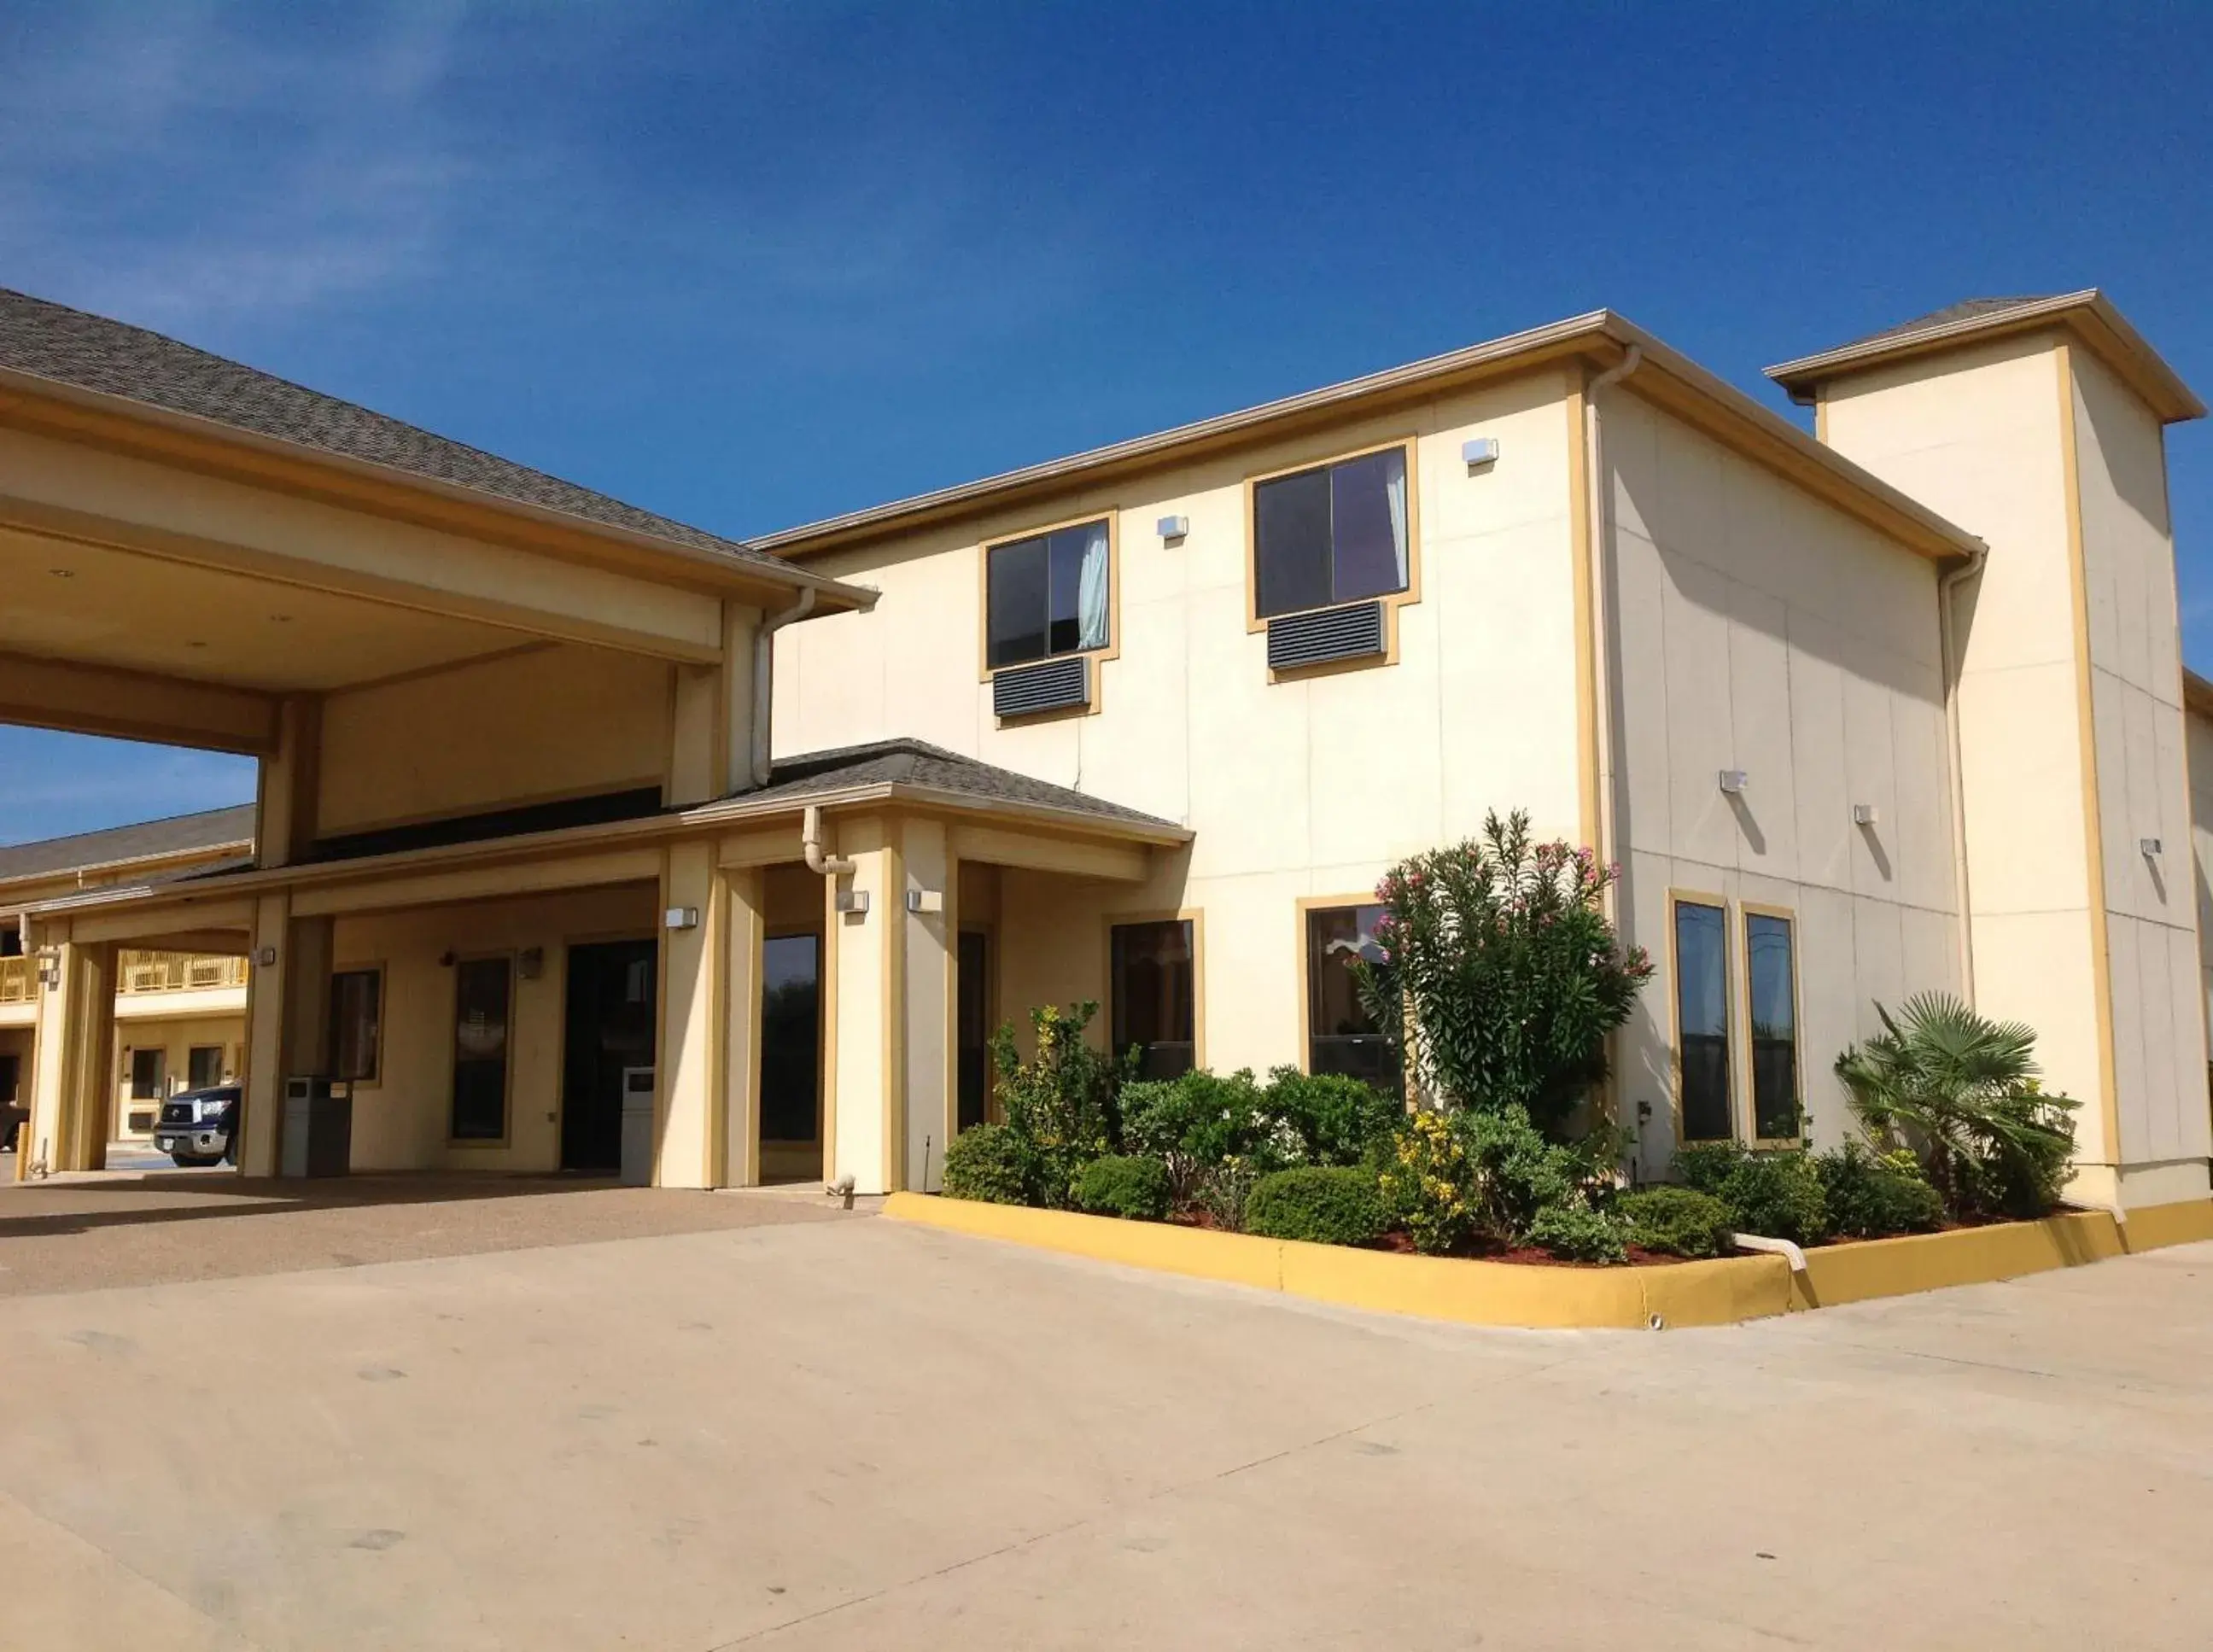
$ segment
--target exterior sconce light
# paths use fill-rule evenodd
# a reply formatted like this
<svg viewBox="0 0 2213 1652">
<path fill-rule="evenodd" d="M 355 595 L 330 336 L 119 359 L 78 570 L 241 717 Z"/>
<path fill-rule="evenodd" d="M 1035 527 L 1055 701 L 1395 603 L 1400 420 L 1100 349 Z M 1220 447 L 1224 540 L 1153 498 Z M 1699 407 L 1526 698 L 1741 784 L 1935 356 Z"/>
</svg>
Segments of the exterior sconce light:
<svg viewBox="0 0 2213 1652">
<path fill-rule="evenodd" d="M 1463 460 L 1471 470 L 1495 464 L 1499 456 L 1500 444 L 1496 437 L 1478 437 L 1464 442 L 1461 451 Z"/>
<path fill-rule="evenodd" d="M 1748 787 L 1749 778 L 1747 771 L 1741 769 L 1720 770 L 1718 777 L 1719 788 L 1722 792 L 1733 796 L 1743 793 Z"/>
<path fill-rule="evenodd" d="M 1874 804 L 1860 803 L 1852 805 L 1851 816 L 1854 825 L 1865 826 L 1877 824 L 1880 818 L 1878 808 Z"/>
<path fill-rule="evenodd" d="M 2153 837 L 2147 837 L 2139 839 L 2139 851 L 2148 858 L 2157 858 L 2162 852 L 2162 839 Z"/>
<path fill-rule="evenodd" d="M 274 946 L 265 945 L 259 949 L 255 955 L 257 963 L 263 967 L 273 967 L 277 961 L 277 950 Z"/>
<path fill-rule="evenodd" d="M 944 910 L 944 899 L 942 891 L 919 889 L 911 889 L 906 893 L 905 902 L 907 911 L 911 913 L 939 913 Z"/>
<path fill-rule="evenodd" d="M 526 980 L 536 980 L 542 975 L 545 954 L 544 948 L 539 946 L 533 946 L 522 949 L 517 955 L 517 972 L 520 978 Z"/>
<path fill-rule="evenodd" d="M 1187 516 L 1177 515 L 1160 517 L 1156 523 L 1157 532 L 1163 541 L 1172 542 L 1182 540 L 1188 534 L 1189 524 Z"/>
<path fill-rule="evenodd" d="M 835 898 L 835 908 L 840 913 L 865 915 L 869 909 L 869 893 L 865 889 L 848 889 L 838 892 Z"/>
<path fill-rule="evenodd" d="M 664 914 L 664 929 L 672 931 L 689 930 L 697 928 L 699 923 L 699 908 L 686 906 L 675 906 L 667 909 Z"/>
<path fill-rule="evenodd" d="M 457 954 L 449 948 L 441 953 L 436 961 L 442 968 L 454 968 L 458 961 Z"/>
</svg>

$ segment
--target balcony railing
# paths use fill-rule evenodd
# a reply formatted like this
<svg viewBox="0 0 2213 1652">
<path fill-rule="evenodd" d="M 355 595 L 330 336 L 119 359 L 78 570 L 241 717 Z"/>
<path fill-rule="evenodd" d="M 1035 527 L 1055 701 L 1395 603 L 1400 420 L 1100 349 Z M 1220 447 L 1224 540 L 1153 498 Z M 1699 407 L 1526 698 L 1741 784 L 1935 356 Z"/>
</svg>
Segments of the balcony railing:
<svg viewBox="0 0 2213 1652">
<path fill-rule="evenodd" d="M 233 956 L 192 954 L 125 949 L 118 954 L 119 992 L 132 994 L 228 988 L 244 985 L 247 979 L 247 960 Z"/>
<path fill-rule="evenodd" d="M 35 960 L 27 956 L 0 957 L 0 1004 L 36 1002 L 38 990 Z"/>
</svg>

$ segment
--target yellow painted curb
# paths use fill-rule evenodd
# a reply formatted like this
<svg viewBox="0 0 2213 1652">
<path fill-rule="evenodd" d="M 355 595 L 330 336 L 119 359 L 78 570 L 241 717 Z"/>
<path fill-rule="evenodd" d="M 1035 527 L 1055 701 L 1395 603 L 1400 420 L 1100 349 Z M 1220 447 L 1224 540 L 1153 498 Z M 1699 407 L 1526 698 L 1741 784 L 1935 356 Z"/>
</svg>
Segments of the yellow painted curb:
<svg viewBox="0 0 2213 1652">
<path fill-rule="evenodd" d="M 1643 1328 L 1657 1314 L 1667 1327 L 1722 1325 L 1801 1309 L 2009 1278 L 2213 1237 L 2213 1200 L 2150 1207 L 2131 1213 L 2125 1233 L 2108 1212 L 2078 1212 L 2034 1222 L 1822 1247 L 1807 1253 L 1808 1274 L 1794 1278 L 1784 1259 L 1765 1254 L 1623 1269 L 1582 1269 L 1405 1255 L 908 1193 L 889 1195 L 884 1213 L 894 1218 L 1128 1265 L 1277 1291 L 1344 1306 L 1470 1324 L 1529 1328 Z"/>
</svg>

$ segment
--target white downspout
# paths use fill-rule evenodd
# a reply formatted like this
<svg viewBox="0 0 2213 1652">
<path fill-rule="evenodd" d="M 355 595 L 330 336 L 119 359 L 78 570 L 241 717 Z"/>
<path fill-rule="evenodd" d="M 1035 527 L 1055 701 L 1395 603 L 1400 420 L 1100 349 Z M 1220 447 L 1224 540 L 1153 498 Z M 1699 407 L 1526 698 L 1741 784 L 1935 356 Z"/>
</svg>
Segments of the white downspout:
<svg viewBox="0 0 2213 1652">
<path fill-rule="evenodd" d="M 1949 753 L 1950 789 L 1962 997 L 1971 1008 L 1977 1004 L 1961 760 L 1962 741 L 1957 694 L 1964 662 L 1958 652 L 1954 600 L 1966 579 L 1981 574 L 1989 555 L 1987 545 L 1975 552 L 1960 566 L 1942 577 L 1939 583 L 1940 644 L 1943 657 L 1943 686 Z"/>
<path fill-rule="evenodd" d="M 771 721 L 773 684 L 773 637 L 782 627 L 807 617 L 814 608 L 818 592 L 810 588 L 802 590 L 793 606 L 764 620 L 754 635 L 753 719 L 750 755 L 750 778 L 753 788 L 765 787 L 770 778 L 771 762 Z"/>
<path fill-rule="evenodd" d="M 856 870 L 856 863 L 850 859 L 826 856 L 823 851 L 820 827 L 820 808 L 809 804 L 804 809 L 802 820 L 802 849 L 808 868 L 815 874 L 832 877 L 851 873 Z"/>
</svg>

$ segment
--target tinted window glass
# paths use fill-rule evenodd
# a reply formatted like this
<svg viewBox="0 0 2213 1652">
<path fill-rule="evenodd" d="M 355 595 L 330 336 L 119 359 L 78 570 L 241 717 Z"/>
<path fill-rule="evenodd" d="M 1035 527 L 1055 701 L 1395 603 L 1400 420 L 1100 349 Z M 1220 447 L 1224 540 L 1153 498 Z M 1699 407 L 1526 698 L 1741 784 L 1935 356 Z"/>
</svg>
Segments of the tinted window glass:
<svg viewBox="0 0 2213 1652">
<path fill-rule="evenodd" d="M 329 1041 L 330 1071 L 334 1077 L 373 1083 L 377 1075 L 381 974 L 375 970 L 335 972 L 332 977 Z"/>
<path fill-rule="evenodd" d="M 452 1139 L 465 1141 L 500 1140 L 505 1134 L 510 970 L 507 958 L 464 960 L 455 966 L 456 1013 L 451 1125 Z"/>
<path fill-rule="evenodd" d="M 1330 561 L 1331 486 L 1326 468 L 1263 482 L 1255 488 L 1255 577 L 1259 614 L 1265 617 L 1326 606 L 1332 600 Z"/>
<path fill-rule="evenodd" d="M 763 996 L 760 1097 L 762 1139 L 771 1142 L 808 1143 L 819 1139 L 819 1089 L 821 939 L 813 934 L 768 937 L 763 943 Z"/>
<path fill-rule="evenodd" d="M 1307 927 L 1309 1052 L 1308 1067 L 1313 1073 L 1355 1076 L 1397 1092 L 1401 1085 L 1397 1052 L 1363 1008 L 1350 966 L 1356 958 L 1379 962 L 1381 954 L 1374 937 L 1375 924 L 1385 911 L 1381 905 L 1363 905 L 1359 906 L 1308 910 Z"/>
<path fill-rule="evenodd" d="M 1765 1140 L 1792 1139 L 1800 1134 L 1798 1080 L 1795 1066 L 1795 991 L 1792 924 L 1786 918 L 1753 912 L 1746 916 L 1746 960 L 1751 1025 L 1751 1064 L 1756 1135 Z"/>
<path fill-rule="evenodd" d="M 1394 448 L 1258 484 L 1253 491 L 1256 610 L 1264 618 L 1375 597 L 1407 589 L 1410 567 L 1405 449 Z"/>
<path fill-rule="evenodd" d="M 1134 1045 L 1141 1049 L 1140 1072 L 1148 1078 L 1172 1078 L 1191 1070 L 1195 1061 L 1195 980 L 1192 923 L 1184 919 L 1115 926 L 1111 931 L 1113 1046 L 1119 1056 Z"/>
<path fill-rule="evenodd" d="M 1046 540 L 1038 538 L 994 547 L 990 553 L 987 583 L 988 662 L 993 668 L 1044 656 L 1047 648 L 1049 570 Z"/>
<path fill-rule="evenodd" d="M 1108 643 L 1108 588 L 1110 541 L 1106 521 L 1102 519 L 990 547 L 987 567 L 987 663 L 994 669 L 1065 653 L 1104 647 Z"/>
<path fill-rule="evenodd" d="M 1332 601 L 1349 602 L 1403 590 L 1408 582 L 1401 565 L 1400 546 L 1405 535 L 1405 454 L 1395 448 L 1344 462 L 1332 468 L 1333 581 Z"/>
<path fill-rule="evenodd" d="M 1679 1099 L 1683 1138 L 1691 1141 L 1728 1139 L 1734 1133 L 1730 1119 L 1725 913 L 1722 908 L 1682 901 L 1675 908 L 1675 966 L 1680 1035 L 1680 1092 Z"/>
</svg>

